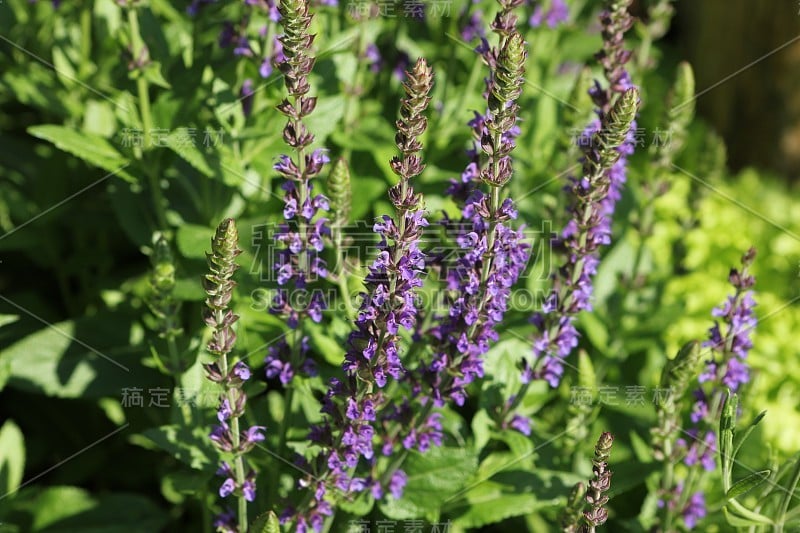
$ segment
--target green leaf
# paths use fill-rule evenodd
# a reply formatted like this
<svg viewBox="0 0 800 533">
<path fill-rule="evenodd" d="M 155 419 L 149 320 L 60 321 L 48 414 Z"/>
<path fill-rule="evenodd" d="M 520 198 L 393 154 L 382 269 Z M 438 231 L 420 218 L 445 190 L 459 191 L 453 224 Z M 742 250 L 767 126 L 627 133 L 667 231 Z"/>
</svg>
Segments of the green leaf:
<svg viewBox="0 0 800 533">
<path fill-rule="evenodd" d="M 340 127 L 340 122 L 344 112 L 344 102 L 345 98 L 342 94 L 319 99 L 316 107 L 314 113 L 304 119 L 307 124 L 308 130 L 314 132 L 317 140 L 322 142 L 335 130 Z"/>
<path fill-rule="evenodd" d="M 771 471 L 767 469 L 752 474 L 738 481 L 727 491 L 726 496 L 727 499 L 731 499 L 736 498 L 746 493 L 760 485 L 767 480 L 771 473 Z"/>
<path fill-rule="evenodd" d="M 56 20 L 53 29 L 53 36 L 54 40 L 52 50 L 53 69 L 56 75 L 64 86 L 71 89 L 75 88 L 78 82 L 78 77 L 77 68 L 81 59 L 79 45 L 81 36 L 79 27 L 75 24 L 70 24 L 67 19 L 58 17 Z"/>
<path fill-rule="evenodd" d="M 730 484 L 730 474 L 732 469 L 733 459 L 731 454 L 733 446 L 733 440 L 735 428 L 735 424 L 738 402 L 738 395 L 728 392 L 722 408 L 719 426 L 719 437 L 720 445 L 719 449 L 723 475 L 723 486 L 726 487 Z"/>
<path fill-rule="evenodd" d="M 89 100 L 86 104 L 83 123 L 83 129 L 85 133 L 94 134 L 106 138 L 113 136 L 117 128 L 116 120 L 112 106 L 109 102 L 97 100 Z"/>
<path fill-rule="evenodd" d="M 580 329 L 585 332 L 588 339 L 592 346 L 604 354 L 609 353 L 609 341 L 610 337 L 608 329 L 606 325 L 600 317 L 593 313 L 581 313 L 579 316 Z"/>
<path fill-rule="evenodd" d="M 248 530 L 248 533 L 280 533 L 280 527 L 277 515 L 272 511 L 270 511 L 261 515 L 251 524 Z"/>
<path fill-rule="evenodd" d="M 38 489 L 25 490 L 14 503 L 13 511 L 20 513 L 29 523 L 24 530 L 35 533 L 39 532 L 54 533 L 149 533 L 162 530 L 167 521 L 167 513 L 142 495 L 119 493 L 93 495 L 83 489 L 75 487 L 60 486 Z"/>
<path fill-rule="evenodd" d="M 762 420 L 766 416 L 766 411 L 761 411 L 751 423 L 743 433 L 741 437 L 738 439 L 736 444 L 732 453 L 734 458 L 736 457 L 741 447 L 752 432 L 755 428 Z"/>
<path fill-rule="evenodd" d="M 13 421 L 7 420 L 0 430 L 0 496 L 10 494 L 16 491 L 23 479 L 25 459 L 25 447 L 23 434 L 17 425 Z"/>
<path fill-rule="evenodd" d="M 442 504 L 461 490 L 477 468 L 476 456 L 468 450 L 460 448 L 435 447 L 424 454 L 412 452 L 404 464 L 403 469 L 409 478 L 402 498 L 398 500 L 391 498 L 380 505 L 381 511 L 388 517 L 394 519 L 404 519 L 425 517 L 432 521 L 437 519 Z"/>
<path fill-rule="evenodd" d="M 571 487 L 583 479 L 575 474 L 543 470 L 532 472 L 520 470 L 503 470 L 486 479 L 479 475 L 474 483 L 470 483 L 470 488 L 454 502 L 447 504 L 448 516 L 454 516 L 454 524 L 463 529 L 478 528 L 504 520 L 508 518 L 532 513 L 545 509 L 560 508 L 563 504 L 563 495 L 569 493 Z M 489 456 L 484 464 L 493 463 L 489 471 L 497 471 L 497 467 L 508 463 L 511 456 L 506 453 L 496 453 Z"/>
<path fill-rule="evenodd" d="M 161 491 L 165 498 L 172 504 L 180 504 L 188 499 L 197 499 L 198 488 L 206 485 L 213 476 L 212 472 L 202 472 L 195 470 L 182 469 L 177 471 L 164 474 L 161 477 Z"/>
<path fill-rule="evenodd" d="M 215 173 L 207 161 L 207 157 L 199 147 L 193 142 L 188 142 L 193 140 L 180 130 L 174 130 L 167 139 L 167 147 L 174 152 L 191 165 L 195 169 L 207 177 L 213 177 Z"/>
<path fill-rule="evenodd" d="M 152 62 L 144 69 L 144 77 L 151 83 L 155 85 L 169 90 L 171 87 L 168 81 L 163 77 L 161 66 L 159 62 Z"/>
<path fill-rule="evenodd" d="M 61 398 L 96 397 L 110 396 L 120 398 L 123 394 L 123 389 L 136 387 L 145 391 L 149 387 L 156 387 L 164 383 L 158 373 L 141 365 L 144 349 L 131 343 L 130 318 L 120 313 L 107 313 L 101 316 L 86 318 L 52 324 L 22 339 L 0 354 L 0 366 L 5 363 L 11 365 L 8 386 L 27 391 Z"/>
<path fill-rule="evenodd" d="M 370 491 L 364 491 L 351 501 L 343 501 L 338 504 L 339 509 L 356 516 L 365 516 L 371 512 L 374 506 L 375 501 Z"/>
<path fill-rule="evenodd" d="M 79 158 L 92 165 L 101 168 L 134 184 L 138 179 L 125 170 L 132 163 L 122 154 L 105 138 L 95 135 L 89 134 L 60 125 L 41 125 L 28 128 L 28 132 L 35 137 L 51 142 L 58 148 Z"/>
<path fill-rule="evenodd" d="M 733 499 L 729 505 L 723 508 L 724 515 L 729 524 L 739 527 L 745 527 L 755 525 L 772 525 L 774 522 L 765 516 L 747 509 Z"/>
<path fill-rule="evenodd" d="M 209 227 L 189 224 L 185 224 L 177 229 L 176 240 L 177 249 L 183 257 L 191 259 L 205 259 L 205 252 L 210 249 L 210 243 L 214 233 L 214 229 Z"/>
<path fill-rule="evenodd" d="M 147 446 L 147 441 L 154 443 L 157 447 L 171 453 L 174 457 L 195 469 L 210 472 L 215 471 L 218 463 L 218 455 L 208 438 L 207 431 L 201 427 L 189 428 L 173 425 L 167 425 L 146 430 L 139 436 L 135 436 L 131 439 L 138 444 Z"/>
<path fill-rule="evenodd" d="M 539 501 L 534 494 L 516 494 L 508 492 L 504 485 L 492 482 L 487 482 L 471 490 L 468 498 L 469 506 L 464 508 L 464 513 L 458 516 L 454 522 L 458 526 L 465 529 L 472 528 L 479 528 L 486 525 L 500 522 L 505 519 L 535 512 L 541 509 L 558 505 L 557 500 L 545 501 Z"/>
<path fill-rule="evenodd" d="M 5 314 L 0 314 L 0 327 L 16 322 L 19 318 L 19 315 Z"/>
<path fill-rule="evenodd" d="M 342 364 L 345 350 L 342 342 L 326 334 L 330 329 L 324 328 L 320 325 L 311 323 L 304 324 L 307 332 L 310 336 L 311 343 L 316 352 L 322 355 L 325 360 L 332 365 L 337 366 Z"/>
<path fill-rule="evenodd" d="M 579 386 L 592 391 L 596 390 L 597 383 L 596 382 L 596 376 L 593 365 L 590 358 L 586 352 L 581 350 L 578 356 L 578 380 Z"/>
</svg>

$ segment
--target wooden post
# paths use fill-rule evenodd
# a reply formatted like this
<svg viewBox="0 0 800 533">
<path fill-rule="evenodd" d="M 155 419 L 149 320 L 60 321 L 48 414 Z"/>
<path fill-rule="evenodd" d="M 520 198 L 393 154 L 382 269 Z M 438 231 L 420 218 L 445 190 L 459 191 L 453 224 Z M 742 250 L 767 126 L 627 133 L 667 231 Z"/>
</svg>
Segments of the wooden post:
<svg viewBox="0 0 800 533">
<path fill-rule="evenodd" d="M 749 164 L 780 171 L 792 179 L 800 178 L 800 0 L 679 0 L 677 12 L 678 35 L 686 57 L 694 66 L 699 96 L 697 100 L 698 113 L 710 122 L 724 137 L 728 146 L 730 164 L 735 169 Z"/>
</svg>

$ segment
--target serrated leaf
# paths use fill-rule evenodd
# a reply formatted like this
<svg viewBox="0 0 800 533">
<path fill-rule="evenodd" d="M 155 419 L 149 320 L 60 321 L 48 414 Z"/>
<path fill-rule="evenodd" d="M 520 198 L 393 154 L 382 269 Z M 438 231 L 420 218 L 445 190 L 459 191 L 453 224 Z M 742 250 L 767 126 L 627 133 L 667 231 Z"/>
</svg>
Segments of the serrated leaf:
<svg viewBox="0 0 800 533">
<path fill-rule="evenodd" d="M 196 170 L 197 170 L 205 176 L 210 177 L 214 177 L 214 171 L 207 161 L 206 155 L 198 148 L 194 142 L 188 142 L 192 140 L 180 131 L 176 130 L 171 133 L 167 140 L 167 147 L 187 162 Z"/>
<path fill-rule="evenodd" d="M 58 148 L 79 158 L 92 165 L 107 171 L 132 183 L 136 183 L 137 179 L 125 169 L 132 163 L 122 154 L 105 138 L 58 125 L 41 125 L 28 128 L 28 132 L 35 137 L 51 142 Z"/>
<path fill-rule="evenodd" d="M 771 474 L 771 471 L 767 469 L 752 474 L 741 480 L 740 480 L 733 484 L 726 494 L 726 499 L 731 499 L 736 498 L 746 493 L 765 482 Z"/>
<path fill-rule="evenodd" d="M 394 519 L 404 519 L 425 517 L 433 521 L 437 518 L 442 504 L 461 490 L 477 468 L 477 458 L 469 450 L 458 448 L 436 447 L 423 454 L 411 452 L 403 467 L 408 477 L 403 496 L 399 501 L 392 498 L 380 505 L 381 511 L 388 517 Z"/>
<path fill-rule="evenodd" d="M 167 89 L 171 89 L 171 85 L 169 83 L 164 77 L 161 71 L 161 65 L 157 62 L 152 62 L 144 69 L 144 76 L 149 82 L 157 86 Z"/>
</svg>

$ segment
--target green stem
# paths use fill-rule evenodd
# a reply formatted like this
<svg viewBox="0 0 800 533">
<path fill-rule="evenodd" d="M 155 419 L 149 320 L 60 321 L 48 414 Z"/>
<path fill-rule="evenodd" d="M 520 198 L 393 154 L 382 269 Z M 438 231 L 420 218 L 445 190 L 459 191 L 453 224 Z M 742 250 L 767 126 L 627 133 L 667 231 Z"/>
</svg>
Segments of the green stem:
<svg viewBox="0 0 800 533">
<path fill-rule="evenodd" d="M 231 434 L 234 451 L 234 471 L 237 487 L 241 489 L 243 487 L 245 480 L 244 463 L 240 449 L 240 437 L 239 416 L 231 416 Z M 240 533 L 246 532 L 248 524 L 247 513 L 247 502 L 241 490 L 237 496 L 238 504 L 238 528 Z M 234 390 L 225 385 L 225 395 L 231 408 L 235 410 L 236 398 Z M 227 375 L 229 367 L 226 353 L 220 355 L 220 369 L 223 375 Z"/>
<path fill-rule="evenodd" d="M 358 26 L 358 34 L 356 44 L 356 53 L 357 67 L 354 81 L 345 99 L 342 119 L 343 123 L 344 131 L 347 137 L 352 133 L 355 125 L 355 120 L 350 116 L 354 113 L 358 116 L 359 97 L 362 90 L 363 80 L 366 63 L 366 58 L 363 57 L 362 50 L 364 43 L 365 25 L 364 21 L 359 21 Z M 351 161 L 352 149 L 349 144 L 343 151 L 343 156 L 346 160 Z"/>
<path fill-rule="evenodd" d="M 82 62 L 80 66 L 80 71 L 83 75 L 88 72 L 91 61 L 91 40 L 92 14 L 91 7 L 86 7 L 81 12 L 80 24 L 81 26 L 81 52 Z"/>
<path fill-rule="evenodd" d="M 435 137 L 438 141 L 447 142 L 451 137 L 451 132 L 456 126 L 457 122 L 452 118 L 455 114 L 465 111 L 467 95 L 474 93 L 476 84 L 478 83 L 483 64 L 476 56 L 466 85 L 460 94 L 457 104 L 453 107 L 449 107 L 447 115 L 443 115 L 437 124 L 435 131 L 442 132 Z M 442 148 L 437 143 L 436 148 Z"/>
<path fill-rule="evenodd" d="M 342 233 L 341 228 L 338 223 L 331 227 L 334 247 L 336 255 L 336 268 L 335 277 L 338 288 L 345 305 L 346 314 L 348 319 L 353 320 L 356 316 L 356 311 L 353 305 L 345 273 L 345 263 L 346 257 L 342 245 Z"/>
<path fill-rule="evenodd" d="M 667 440 L 664 447 L 664 453 L 665 463 L 661 486 L 664 496 L 665 503 L 663 508 L 664 514 L 662 525 L 663 531 L 667 532 L 671 531 L 673 518 L 673 508 L 667 500 L 667 493 L 673 489 L 674 477 L 674 462 L 672 456 L 672 442 Z"/>
<path fill-rule="evenodd" d="M 151 146 L 152 120 L 148 83 L 140 66 L 136 82 L 143 133 L 143 144 L 146 149 Z M 158 172 L 145 167 L 145 173 L 147 174 L 158 225 L 160 230 L 167 230 L 167 225 L 164 201 L 160 186 Z M 145 46 L 140 33 L 138 18 L 136 9 L 132 8 L 127 11 L 131 35 L 131 49 L 134 63 L 147 61 L 146 56 Z M 145 159 L 141 150 L 136 153 L 141 160 Z"/>
<path fill-rule="evenodd" d="M 356 316 L 356 311 L 351 299 L 347 279 L 342 271 L 337 273 L 337 285 L 344 303 L 347 317 L 352 321 Z M 337 256 L 342 256 L 341 252 L 337 250 Z M 343 257 L 339 257 L 338 261 L 343 261 Z"/>
<path fill-rule="evenodd" d="M 209 493 L 207 488 L 202 488 L 202 497 L 201 501 L 202 513 L 203 533 L 211 533 L 211 527 L 212 519 L 210 510 L 209 499 Z"/>
<path fill-rule="evenodd" d="M 172 369 L 173 378 L 176 386 L 180 386 L 183 372 L 182 364 L 174 335 L 169 334 L 167 338 L 168 350 L 170 358 Z M 188 427 L 191 421 L 191 408 L 187 402 L 181 402 L 181 411 L 184 423 L 184 425 Z M 171 323 L 169 328 L 172 328 Z"/>
<path fill-rule="evenodd" d="M 798 458 L 791 481 L 783 495 L 779 505 L 774 530 L 777 533 L 782 533 L 787 516 L 788 509 L 795 492 L 796 487 L 800 481 L 800 458 Z"/>
</svg>

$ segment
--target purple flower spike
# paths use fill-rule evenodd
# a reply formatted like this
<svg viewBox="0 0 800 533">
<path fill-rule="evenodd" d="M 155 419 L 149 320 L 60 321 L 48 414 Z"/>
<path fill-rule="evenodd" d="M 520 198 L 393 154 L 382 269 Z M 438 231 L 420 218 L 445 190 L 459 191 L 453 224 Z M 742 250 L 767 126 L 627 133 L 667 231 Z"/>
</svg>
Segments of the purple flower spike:
<svg viewBox="0 0 800 533">
<path fill-rule="evenodd" d="M 213 327 L 213 335 L 206 349 L 219 360 L 205 366 L 208 379 L 222 386 L 217 412 L 218 424 L 212 428 L 209 438 L 221 452 L 233 455 L 232 463 L 222 462 L 216 474 L 225 478 L 218 491 L 221 498 L 233 496 L 240 499 L 240 504 L 254 500 L 255 490 L 255 474 L 251 472 L 244 481 L 245 455 L 257 442 L 264 440 L 263 427 L 257 426 L 238 430 L 245 407 L 247 397 L 242 387 L 251 375 L 250 368 L 242 361 L 233 362 L 230 357 L 236 337 L 233 327 L 238 318 L 229 307 L 235 285 L 233 275 L 238 268 L 235 259 L 242 252 L 238 247 L 238 232 L 233 219 L 226 219 L 218 227 L 211 244 L 211 253 L 206 254 L 210 273 L 203 277 L 203 284 L 207 294 L 204 318 L 207 325 Z M 246 506 L 239 505 L 240 516 L 227 511 L 218 516 L 214 524 L 218 531 L 241 532 L 240 524 L 247 522 Z"/>
<path fill-rule="evenodd" d="M 693 530 L 699 521 L 706 516 L 706 507 L 704 495 L 702 492 L 696 492 L 691 497 L 682 512 L 682 516 L 685 524 L 689 530 Z"/>
<path fill-rule="evenodd" d="M 290 329 L 300 328 L 306 318 L 318 323 L 322 320 L 322 313 L 327 307 L 321 293 L 310 289 L 309 284 L 328 276 L 327 265 L 322 257 L 324 238 L 331 234 L 324 214 L 329 208 L 327 199 L 321 195 L 313 195 L 314 181 L 329 160 L 324 150 L 309 150 L 316 137 L 306 127 L 304 120 L 316 107 L 316 97 L 307 96 L 310 90 L 308 78 L 315 59 L 310 55 L 313 38 L 308 31 L 312 18 L 305 3 L 281 3 L 279 9 L 285 33 L 273 41 L 273 60 L 283 74 L 288 96 L 276 107 L 287 119 L 282 138 L 294 153 L 281 155 L 275 168 L 285 180 L 282 186 L 285 192 L 283 213 L 286 222 L 276 234 L 276 239 L 285 246 L 279 253 L 274 266 L 279 287 L 269 312 L 283 317 Z M 277 360 L 269 361 L 268 371 L 280 375 L 283 382 L 288 383 L 297 368 L 283 367 L 279 369 Z"/>
<path fill-rule="evenodd" d="M 712 429 L 716 426 L 720 411 L 711 412 L 709 405 L 721 405 L 722 399 L 729 389 L 734 393 L 750 381 L 750 372 L 746 360 L 749 351 L 752 346 L 751 335 L 758 322 L 753 311 L 756 304 L 751 290 L 755 283 L 755 278 L 748 272 L 756 254 L 755 249 L 751 248 L 742 258 L 742 269 L 732 269 L 729 279 L 734 289 L 734 294 L 728 297 L 723 304 L 712 311 L 712 316 L 721 320 L 709 329 L 709 338 L 701 345 L 710 350 L 710 357 L 706 362 L 705 368 L 698 378 L 698 388 L 694 391 L 695 403 L 692 410 L 691 419 L 695 426 L 689 433 L 696 435 L 701 426 L 709 428 L 702 444 L 696 442 L 690 447 L 685 461 L 687 465 L 701 463 L 705 470 L 714 470 L 715 464 L 712 452 L 716 443 Z"/>
<path fill-rule="evenodd" d="M 566 263 L 555 273 L 552 292 L 542 305 L 541 311 L 530 318 L 539 330 L 533 342 L 534 376 L 546 381 L 553 387 L 557 387 L 564 372 L 563 362 L 578 345 L 579 334 L 574 324 L 579 312 L 592 310 L 593 279 L 596 274 L 600 250 L 611 243 L 611 220 L 626 179 L 627 158 L 635 147 L 635 113 L 639 102 L 634 102 L 632 115 L 623 122 L 614 124 L 618 107 L 635 92 L 625 67 L 630 55 L 623 48 L 625 31 L 631 27 L 632 21 L 625 2 L 619 2 L 613 11 L 604 11 L 600 17 L 603 28 L 603 48 L 598 55 L 609 86 L 604 90 L 598 81 L 589 92 L 596 106 L 597 119 L 591 122 L 581 136 L 580 146 L 584 153 L 584 167 L 583 176 L 571 178 L 570 190 L 574 199 L 570 211 L 571 217 L 556 243 L 566 257 Z M 553 26 L 569 15 L 563 0 L 553 0 L 546 17 L 549 25 Z M 609 135 L 611 127 L 622 128 Z"/>
</svg>

